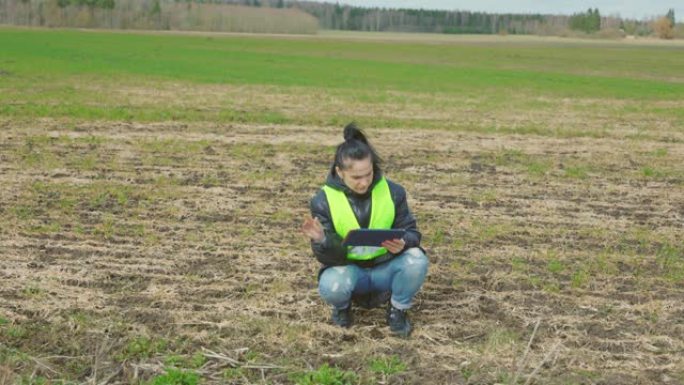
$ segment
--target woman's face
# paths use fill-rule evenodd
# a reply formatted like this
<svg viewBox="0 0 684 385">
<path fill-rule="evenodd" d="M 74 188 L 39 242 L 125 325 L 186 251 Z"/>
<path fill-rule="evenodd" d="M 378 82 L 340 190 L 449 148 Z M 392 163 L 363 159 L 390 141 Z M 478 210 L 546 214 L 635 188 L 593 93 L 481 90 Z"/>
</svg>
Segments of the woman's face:
<svg viewBox="0 0 684 385">
<path fill-rule="evenodd" d="M 344 162 L 345 168 L 336 167 L 336 172 L 348 187 L 357 194 L 365 194 L 373 181 L 373 167 L 370 156 L 362 160 L 346 159 Z"/>
</svg>

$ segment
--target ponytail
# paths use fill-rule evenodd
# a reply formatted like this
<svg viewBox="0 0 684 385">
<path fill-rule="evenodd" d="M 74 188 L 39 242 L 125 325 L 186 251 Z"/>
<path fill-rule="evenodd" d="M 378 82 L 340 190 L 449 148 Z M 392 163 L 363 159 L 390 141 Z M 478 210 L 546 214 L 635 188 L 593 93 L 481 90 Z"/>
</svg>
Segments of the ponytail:
<svg viewBox="0 0 684 385">
<path fill-rule="evenodd" d="M 368 141 L 363 132 L 356 124 L 355 122 L 351 122 L 344 127 L 343 136 L 346 141 L 354 140 L 358 140 L 368 145 Z"/>
<path fill-rule="evenodd" d="M 351 122 L 344 127 L 343 135 L 345 141 L 337 146 L 334 165 L 344 170 L 346 167 L 345 161 L 349 159 L 358 160 L 365 159 L 370 156 L 374 169 L 378 169 L 380 164 L 382 163 L 382 160 L 368 140 L 362 130 L 357 126 L 355 122 Z"/>
</svg>

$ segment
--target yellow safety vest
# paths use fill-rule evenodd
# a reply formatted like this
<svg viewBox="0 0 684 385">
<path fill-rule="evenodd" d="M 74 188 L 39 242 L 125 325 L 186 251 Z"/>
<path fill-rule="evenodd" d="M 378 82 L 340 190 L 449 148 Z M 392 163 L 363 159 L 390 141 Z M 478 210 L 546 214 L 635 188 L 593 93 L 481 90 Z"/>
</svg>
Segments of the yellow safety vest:
<svg viewBox="0 0 684 385">
<path fill-rule="evenodd" d="M 338 235 L 344 239 L 349 231 L 360 228 L 358 221 L 344 192 L 326 185 L 322 188 L 326 196 L 330 209 L 333 224 Z M 387 180 L 383 177 L 376 184 L 371 193 L 371 216 L 369 226 L 370 229 L 391 229 L 395 216 L 395 208 L 391 196 Z M 348 246 L 347 258 L 354 260 L 370 260 L 385 254 L 387 250 L 381 247 L 363 246 Z"/>
</svg>

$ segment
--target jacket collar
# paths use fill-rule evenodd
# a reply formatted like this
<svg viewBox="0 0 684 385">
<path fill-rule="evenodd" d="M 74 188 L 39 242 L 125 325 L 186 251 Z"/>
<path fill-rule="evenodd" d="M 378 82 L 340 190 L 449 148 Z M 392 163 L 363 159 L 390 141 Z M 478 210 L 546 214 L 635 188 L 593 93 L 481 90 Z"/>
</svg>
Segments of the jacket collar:
<svg viewBox="0 0 684 385">
<path fill-rule="evenodd" d="M 351 196 L 358 199 L 364 199 L 370 197 L 371 193 L 377 182 L 381 179 L 383 175 L 381 170 L 377 165 L 373 165 L 374 173 L 373 171 L 374 176 L 371 185 L 368 189 L 364 194 L 357 194 L 346 185 L 340 176 L 336 173 L 335 169 L 335 165 L 333 164 L 330 169 L 328 176 L 327 176 L 325 184 L 331 187 L 344 192 L 346 196 Z"/>
</svg>

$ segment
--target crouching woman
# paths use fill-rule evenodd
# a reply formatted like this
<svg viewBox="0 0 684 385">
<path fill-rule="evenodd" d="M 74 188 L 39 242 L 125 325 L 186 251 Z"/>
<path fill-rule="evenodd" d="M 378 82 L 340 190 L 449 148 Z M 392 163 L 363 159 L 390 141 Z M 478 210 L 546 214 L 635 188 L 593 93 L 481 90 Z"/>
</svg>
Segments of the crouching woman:
<svg viewBox="0 0 684 385">
<path fill-rule="evenodd" d="M 405 188 L 387 179 L 380 170 L 381 159 L 363 133 L 353 122 L 344 128 L 344 141 L 337 146 L 334 161 L 323 187 L 315 194 L 310 203 L 311 215 L 304 220 L 302 231 L 311 241 L 311 246 L 317 260 L 323 265 L 319 277 L 319 291 L 322 299 L 332 307 L 332 323 L 342 327 L 350 327 L 352 323 L 352 302 L 367 307 L 379 306 L 387 302 L 387 322 L 392 333 L 406 338 L 412 331 L 407 312 L 425 279 L 429 261 L 420 245 L 421 235 L 417 228 L 416 221 L 408 207 Z M 348 232 L 358 228 L 381 229 L 404 229 L 406 234 L 401 238 L 388 240 L 379 247 L 342 247 L 342 241 Z"/>
</svg>

